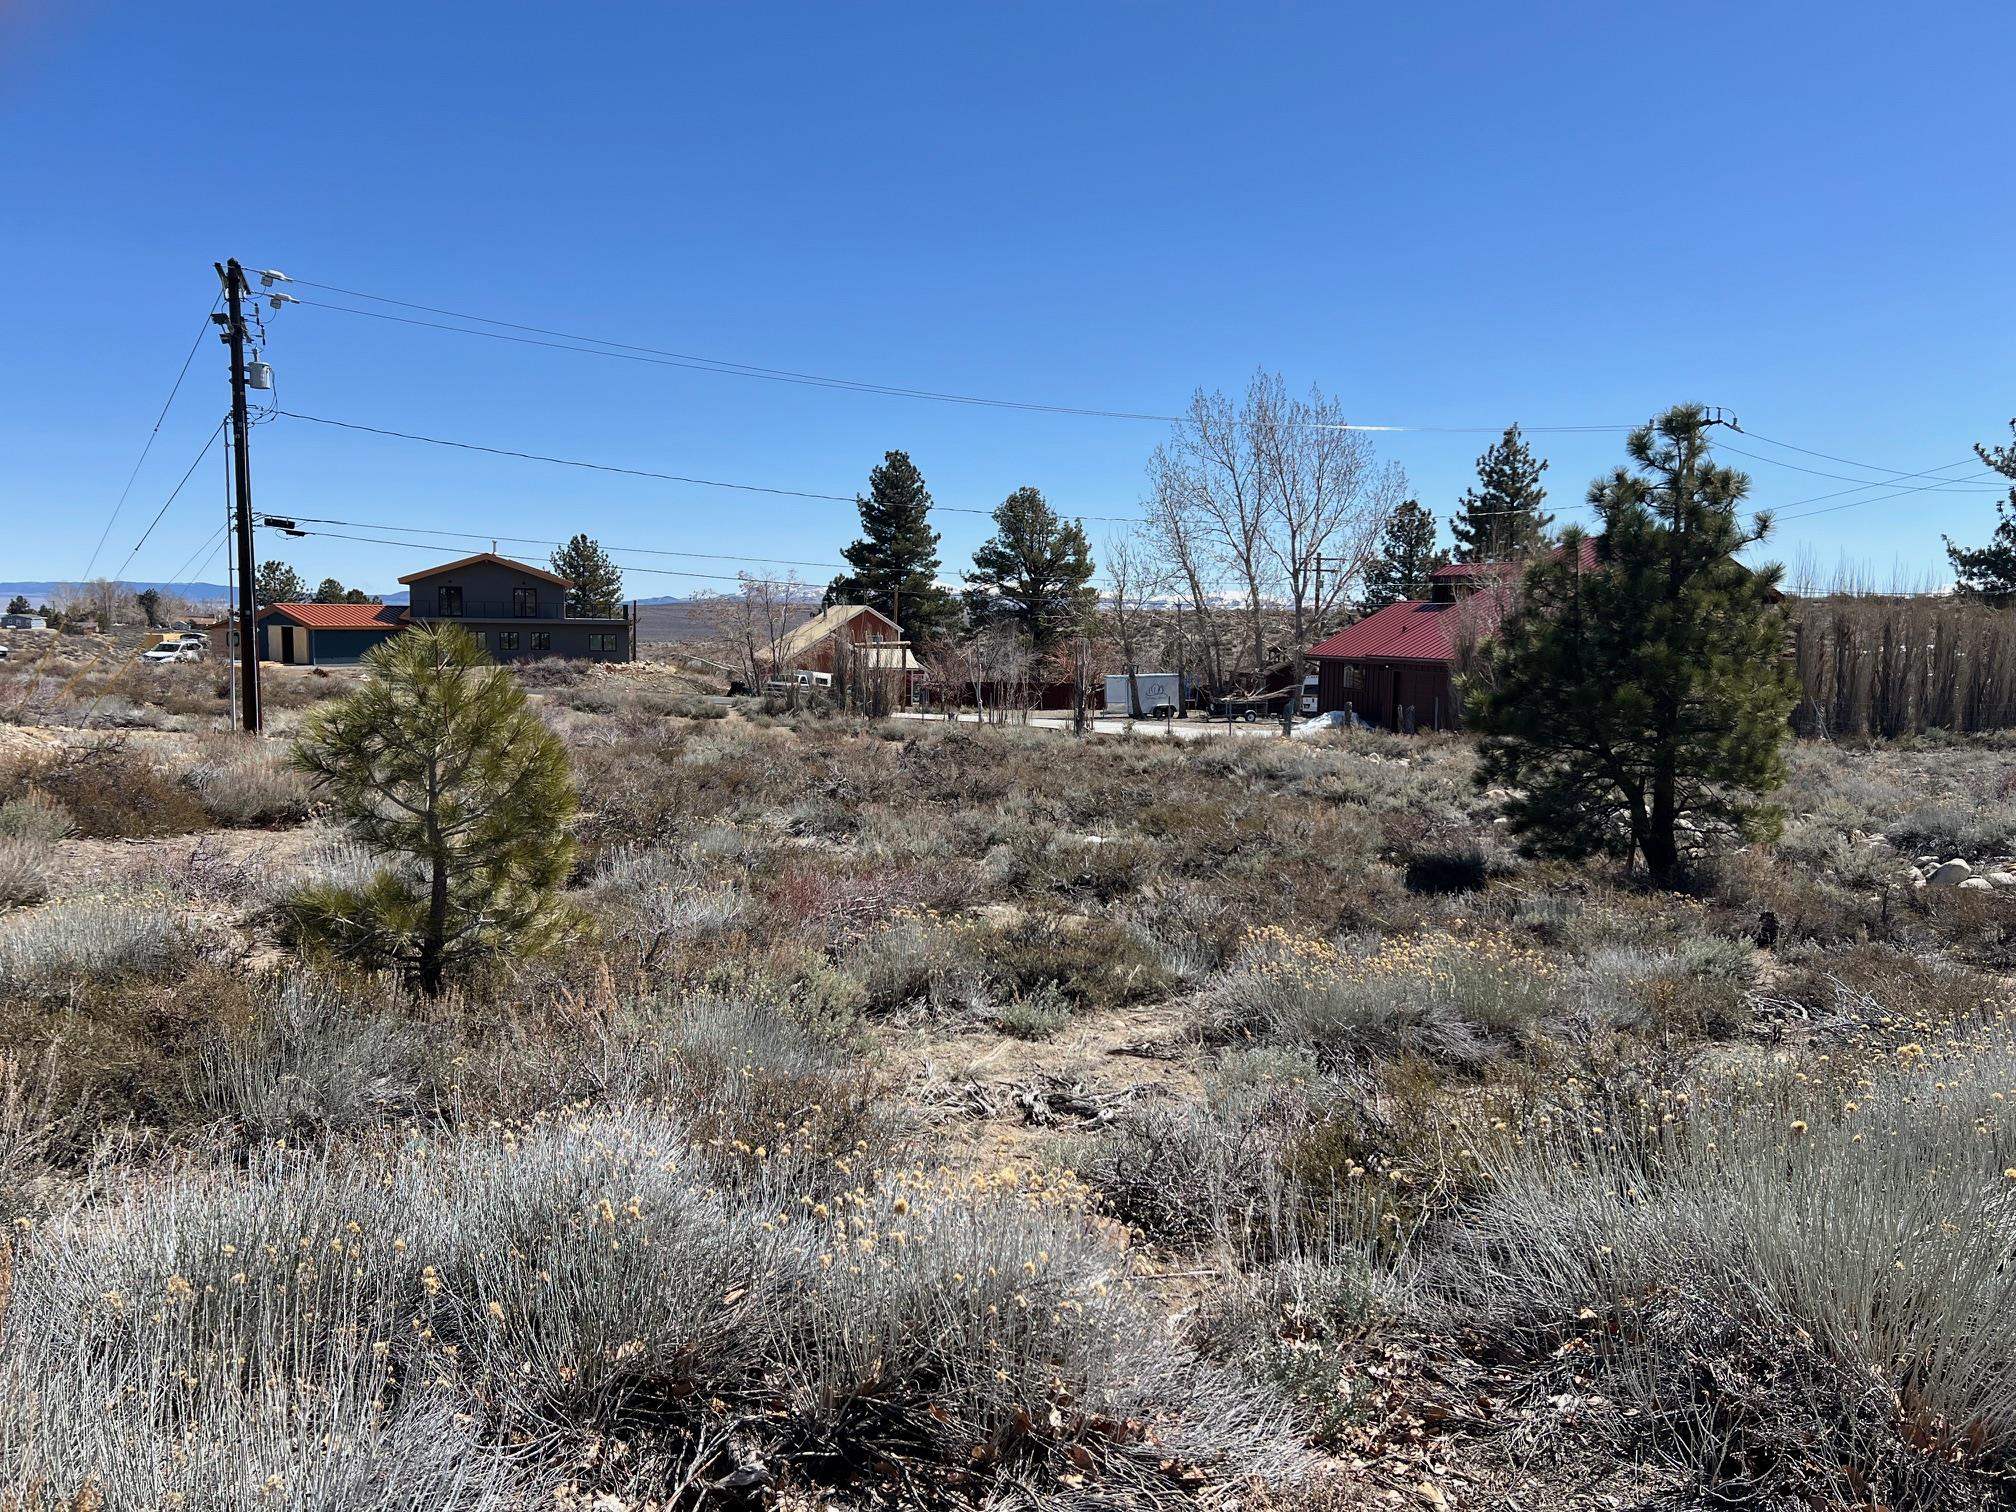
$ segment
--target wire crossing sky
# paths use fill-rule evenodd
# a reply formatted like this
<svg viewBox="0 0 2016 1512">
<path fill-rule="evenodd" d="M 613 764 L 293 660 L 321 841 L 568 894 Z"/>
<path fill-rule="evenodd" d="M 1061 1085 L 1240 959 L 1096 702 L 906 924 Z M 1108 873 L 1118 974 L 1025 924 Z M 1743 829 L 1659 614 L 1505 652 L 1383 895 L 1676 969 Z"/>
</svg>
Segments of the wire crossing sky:
<svg viewBox="0 0 2016 1512">
<path fill-rule="evenodd" d="M 1259 365 L 1332 393 L 1445 521 L 1496 428 L 1520 420 L 1548 462 L 1549 510 L 1578 520 L 1589 481 L 1624 461 L 1620 429 L 1683 399 L 1726 406 L 1745 428 L 1715 435 L 1782 522 L 1775 555 L 1943 579 L 1941 536 L 1985 540 L 2000 490 L 1970 453 L 2016 415 L 2016 218 L 2003 98 L 2016 18 L 2004 5 L 1806 10 L 1708 5 L 1679 13 L 1573 4 L 1526 12 L 1171 7 L 596 7 L 592 26 L 541 8 L 356 4 L 339 12 L 257 11 L 226 35 L 187 7 L 66 7 L 34 0 L 0 8 L 0 129 L 10 347 L 0 383 L 0 579 L 69 579 L 120 564 L 148 579 L 209 558 L 222 516 L 211 488 L 174 489 L 226 407 L 223 348 L 205 337 L 176 385 L 226 255 L 294 273 L 302 306 L 267 313 L 279 409 L 343 425 L 278 418 L 253 432 L 255 503 L 265 513 L 372 524 L 259 543 L 303 571 L 383 591 L 427 556 L 360 537 L 548 541 L 585 529 L 668 574 L 633 589 L 684 593 L 673 552 L 720 573 L 835 560 L 856 527 L 846 504 L 887 449 L 909 450 L 935 494 L 948 576 L 991 529 L 985 511 L 1026 483 L 1102 538 L 1139 511 L 1148 456 L 1195 387 L 1238 390 Z"/>
</svg>

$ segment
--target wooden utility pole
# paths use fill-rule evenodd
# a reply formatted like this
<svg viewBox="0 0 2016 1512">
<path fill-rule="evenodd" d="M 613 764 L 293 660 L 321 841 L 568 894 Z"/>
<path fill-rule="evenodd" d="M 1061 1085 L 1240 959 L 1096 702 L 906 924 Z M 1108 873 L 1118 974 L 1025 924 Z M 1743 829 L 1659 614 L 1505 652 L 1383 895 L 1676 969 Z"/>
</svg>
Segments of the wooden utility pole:
<svg viewBox="0 0 2016 1512">
<path fill-rule="evenodd" d="M 237 611 L 241 724 L 244 731 L 257 733 L 262 727 L 256 630 L 255 574 L 249 458 L 249 424 L 243 307 L 246 279 L 236 258 L 215 266 L 224 286 L 228 310 L 216 318 L 224 327 L 222 338 L 229 348 L 238 585 Z"/>
</svg>

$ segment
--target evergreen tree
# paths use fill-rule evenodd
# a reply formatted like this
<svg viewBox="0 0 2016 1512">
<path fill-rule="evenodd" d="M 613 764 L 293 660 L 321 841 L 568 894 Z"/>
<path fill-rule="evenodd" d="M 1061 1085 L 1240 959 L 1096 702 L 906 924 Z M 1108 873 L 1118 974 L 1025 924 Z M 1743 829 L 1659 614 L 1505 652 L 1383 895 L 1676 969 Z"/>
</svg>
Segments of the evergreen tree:
<svg viewBox="0 0 2016 1512">
<path fill-rule="evenodd" d="M 15 594 L 10 601 L 6 612 L 10 614 L 26 614 L 30 612 L 29 602 L 25 595 Z"/>
<path fill-rule="evenodd" d="M 576 617 L 614 617 L 622 613 L 623 579 L 621 570 L 598 543 L 584 533 L 577 533 L 552 554 L 552 571 L 570 581 L 566 603 L 568 615 Z"/>
<path fill-rule="evenodd" d="M 294 752 L 293 762 L 333 796 L 338 810 L 363 844 L 394 862 L 360 887 L 320 882 L 294 894 L 288 910 L 305 936 L 363 964 L 402 968 L 428 993 L 438 992 L 449 974 L 483 957 L 542 948 L 569 934 L 574 917 L 558 898 L 575 856 L 568 827 L 577 805 L 564 746 L 531 708 L 511 671 L 491 665 L 463 627 L 446 623 L 413 628 L 375 647 L 364 656 L 365 679 L 355 692 L 312 715 Z"/>
<path fill-rule="evenodd" d="M 308 598 L 306 583 L 293 568 L 278 560 L 268 560 L 260 565 L 254 577 L 254 601 L 262 607 L 270 604 L 302 602 Z"/>
<path fill-rule="evenodd" d="M 382 602 L 378 596 L 366 595 L 361 589 L 349 588 L 344 590 L 341 601 L 347 604 L 376 604 Z"/>
<path fill-rule="evenodd" d="M 1997 502 L 1998 523 L 1987 546 L 1969 549 L 1956 546 L 1950 537 L 1944 538 L 1949 559 L 1957 575 L 1956 591 L 1964 597 L 1975 598 L 1995 608 L 2016 604 L 2016 444 L 1993 448 L 1977 444 L 1976 452 L 1988 467 L 2013 481 L 2008 497 Z M 2016 434 L 2016 420 L 2010 421 L 2012 434 Z"/>
<path fill-rule="evenodd" d="M 346 601 L 346 591 L 341 582 L 333 577 L 325 577 L 318 586 L 311 601 L 320 604 L 339 604 Z"/>
<path fill-rule="evenodd" d="M 882 464 L 869 471 L 870 494 L 855 498 L 864 534 L 842 552 L 851 570 L 835 577 L 825 592 L 824 605 L 864 604 L 898 620 L 908 638 L 921 644 L 946 636 L 957 617 L 957 604 L 937 580 L 939 534 L 929 528 L 928 515 L 932 500 L 922 477 L 905 451 L 888 451 Z"/>
<path fill-rule="evenodd" d="M 1515 423 L 1477 461 L 1478 485 L 1464 493 L 1450 524 L 1456 544 L 1455 559 L 1461 562 L 1496 562 L 1532 554 L 1546 543 L 1545 532 L 1553 517 L 1540 512 L 1546 493 L 1539 480 L 1549 464 L 1533 456 Z"/>
<path fill-rule="evenodd" d="M 151 587 L 136 594 L 135 601 L 142 611 L 147 627 L 151 629 L 160 628 L 161 622 L 162 595 L 159 590 Z"/>
<path fill-rule="evenodd" d="M 996 534 L 975 551 L 973 571 L 968 575 L 969 617 L 977 624 L 1008 621 L 1017 625 L 1040 655 L 1085 626 L 1097 610 L 1098 591 L 1089 584 L 1094 568 L 1081 522 L 1059 518 L 1035 487 L 1014 490 L 995 512 Z"/>
<path fill-rule="evenodd" d="M 1385 523 L 1379 556 L 1366 568 L 1359 611 L 1367 614 L 1402 600 L 1427 598 L 1429 575 L 1449 561 L 1449 553 L 1436 544 L 1437 524 L 1434 516 L 1414 499 L 1401 503 Z"/>
<path fill-rule="evenodd" d="M 1769 516 L 1759 515 L 1747 533 L 1736 522 L 1748 477 L 1710 462 L 1701 409 L 1685 405 L 1631 435 L 1626 447 L 1637 467 L 1593 483 L 1589 497 L 1603 525 L 1595 569 L 1583 568 L 1580 531 L 1571 530 L 1561 552 L 1528 568 L 1517 603 L 1485 655 L 1486 671 L 1473 719 L 1483 734 L 1479 784 L 1512 787 L 1505 814 L 1528 850 L 1544 855 L 1638 854 L 1659 881 L 1672 881 L 1683 868 L 1683 834 L 1703 843 L 1719 834 L 1768 835 L 1776 828 L 1777 812 L 1757 800 L 1780 782 L 1796 684 L 1783 658 L 1785 619 L 1775 600 L 1781 569 L 1746 570 L 1734 555 L 1769 532 Z"/>
</svg>

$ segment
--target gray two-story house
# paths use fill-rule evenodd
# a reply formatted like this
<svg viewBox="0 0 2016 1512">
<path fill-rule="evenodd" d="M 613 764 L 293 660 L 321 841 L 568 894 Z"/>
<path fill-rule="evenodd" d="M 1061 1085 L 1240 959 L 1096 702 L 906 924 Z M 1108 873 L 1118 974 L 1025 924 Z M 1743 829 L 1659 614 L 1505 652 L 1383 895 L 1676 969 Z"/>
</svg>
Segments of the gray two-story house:
<svg viewBox="0 0 2016 1512">
<path fill-rule="evenodd" d="M 487 551 L 400 577 L 410 594 L 407 606 L 291 603 L 262 606 L 258 614 L 260 659 L 302 665 L 354 665 L 370 648 L 413 624 L 452 621 L 464 627 L 491 658 L 499 663 L 550 657 L 618 662 L 634 658 L 634 622 L 627 616 L 583 618 L 567 614 L 568 581 L 552 572 Z"/>
</svg>

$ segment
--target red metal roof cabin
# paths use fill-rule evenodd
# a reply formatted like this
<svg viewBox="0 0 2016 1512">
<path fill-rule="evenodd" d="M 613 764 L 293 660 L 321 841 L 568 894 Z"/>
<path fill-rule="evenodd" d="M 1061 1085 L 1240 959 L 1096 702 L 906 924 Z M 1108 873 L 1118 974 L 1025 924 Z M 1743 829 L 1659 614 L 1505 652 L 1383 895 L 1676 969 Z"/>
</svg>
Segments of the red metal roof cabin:
<svg viewBox="0 0 2016 1512">
<path fill-rule="evenodd" d="M 1461 647 L 1489 636 L 1503 618 L 1524 562 L 1453 563 L 1430 574 L 1430 598 L 1394 603 L 1317 643 L 1307 654 L 1317 665 L 1319 712 L 1349 710 L 1367 724 L 1395 730 L 1460 728 L 1461 711 L 1452 682 Z M 1581 558 L 1585 570 L 1596 566 L 1595 539 L 1584 537 Z"/>
</svg>

